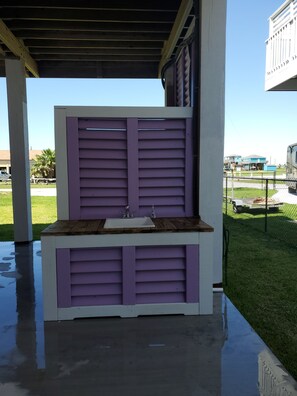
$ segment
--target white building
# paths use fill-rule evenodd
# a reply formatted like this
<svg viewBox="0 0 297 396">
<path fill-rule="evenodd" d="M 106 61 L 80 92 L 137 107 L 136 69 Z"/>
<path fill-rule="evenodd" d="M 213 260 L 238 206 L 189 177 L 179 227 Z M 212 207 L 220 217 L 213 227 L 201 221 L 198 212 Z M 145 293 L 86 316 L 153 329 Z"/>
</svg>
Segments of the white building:
<svg viewBox="0 0 297 396">
<path fill-rule="evenodd" d="M 266 42 L 266 65 L 265 86 L 265 90 L 270 91 L 297 91 L 297 0 L 286 0 L 274 13 L 269 19 L 269 37 Z"/>
</svg>

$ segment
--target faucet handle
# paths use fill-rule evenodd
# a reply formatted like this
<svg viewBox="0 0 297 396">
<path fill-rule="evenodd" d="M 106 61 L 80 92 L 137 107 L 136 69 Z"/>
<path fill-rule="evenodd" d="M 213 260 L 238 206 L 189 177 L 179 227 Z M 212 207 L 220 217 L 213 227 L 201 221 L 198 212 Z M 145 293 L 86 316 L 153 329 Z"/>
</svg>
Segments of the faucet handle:
<svg viewBox="0 0 297 396">
<path fill-rule="evenodd" d="M 129 218 L 134 216 L 131 216 L 130 211 L 130 206 L 128 205 L 124 207 L 126 208 L 125 209 L 123 214 L 123 218 Z"/>
<path fill-rule="evenodd" d="M 156 218 L 156 214 L 154 205 L 152 205 L 151 216 L 151 218 Z"/>
</svg>

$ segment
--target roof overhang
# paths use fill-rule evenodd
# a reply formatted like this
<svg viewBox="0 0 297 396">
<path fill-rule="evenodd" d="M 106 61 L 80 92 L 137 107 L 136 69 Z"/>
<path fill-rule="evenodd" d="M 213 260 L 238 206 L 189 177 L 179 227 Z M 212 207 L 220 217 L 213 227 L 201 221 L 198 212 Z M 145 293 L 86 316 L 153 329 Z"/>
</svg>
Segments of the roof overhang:
<svg viewBox="0 0 297 396">
<path fill-rule="evenodd" d="M 38 77 L 109 78 L 156 78 L 160 76 L 161 69 L 174 54 L 179 45 L 187 35 L 194 18 L 193 11 L 193 0 L 128 0 L 124 1 L 116 0 L 74 0 L 70 2 L 66 1 L 51 0 L 35 2 L 31 0 L 2 0 L 0 8 L 0 76 L 5 76 L 4 59 L 14 57 L 23 59 L 28 75 Z"/>
</svg>

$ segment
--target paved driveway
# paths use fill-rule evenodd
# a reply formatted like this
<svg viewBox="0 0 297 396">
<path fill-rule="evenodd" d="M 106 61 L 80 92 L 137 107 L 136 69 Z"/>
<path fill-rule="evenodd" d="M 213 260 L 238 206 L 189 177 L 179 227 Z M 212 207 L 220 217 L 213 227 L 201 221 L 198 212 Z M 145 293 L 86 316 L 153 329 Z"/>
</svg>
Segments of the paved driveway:
<svg viewBox="0 0 297 396">
<path fill-rule="evenodd" d="M 56 196 L 56 188 L 32 188 L 31 191 L 31 196 Z"/>
<path fill-rule="evenodd" d="M 286 203 L 293 204 L 297 204 L 297 195 L 288 193 L 288 189 L 287 188 L 285 189 L 278 190 L 278 192 L 272 196 L 272 198 L 277 199 L 281 202 Z"/>
<path fill-rule="evenodd" d="M 265 189 L 266 185 L 265 181 L 262 183 L 251 183 L 242 181 L 238 181 L 234 180 L 233 185 L 234 188 L 252 188 L 261 189 Z M 232 188 L 232 182 L 229 178 L 228 183 L 228 188 Z M 269 189 L 273 189 L 274 187 L 273 183 L 271 182 L 268 184 L 269 188 Z M 224 182 L 223 187 L 226 188 L 226 183 L 224 179 Z"/>
<path fill-rule="evenodd" d="M 56 196 L 56 188 L 33 188 L 29 191 L 31 192 L 31 196 Z M 0 192 L 12 192 L 12 190 L 10 189 L 0 189 Z"/>
</svg>

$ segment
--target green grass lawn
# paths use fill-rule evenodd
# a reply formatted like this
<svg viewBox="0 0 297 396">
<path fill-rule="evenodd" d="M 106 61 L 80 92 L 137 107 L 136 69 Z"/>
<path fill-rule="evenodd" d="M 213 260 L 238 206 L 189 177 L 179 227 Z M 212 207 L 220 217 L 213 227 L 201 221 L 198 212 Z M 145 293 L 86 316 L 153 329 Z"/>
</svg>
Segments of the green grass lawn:
<svg viewBox="0 0 297 396">
<path fill-rule="evenodd" d="M 40 232 L 50 224 L 57 220 L 56 207 L 56 197 L 36 196 L 31 197 L 32 209 L 33 237 L 34 240 L 40 240 Z M 2 192 L 0 195 L 0 208 L 1 212 L 0 223 L 0 241 L 13 241 L 13 225 L 12 202 L 12 192 Z"/>
<path fill-rule="evenodd" d="M 267 231 L 269 235 L 277 238 L 290 245 L 297 247 L 297 205 L 293 204 L 284 204 L 275 212 L 268 212 L 267 223 Z M 242 213 L 234 213 L 232 204 L 227 200 L 227 207 L 224 199 L 223 206 L 223 213 L 231 217 L 240 222 L 260 231 L 264 231 L 265 225 L 265 211 L 255 209 L 251 210 L 247 209 Z M 234 188 L 233 193 L 233 197 L 238 199 L 247 198 L 265 197 L 265 192 L 264 190 L 249 188 Z M 276 193 L 276 190 L 268 190 L 268 196 L 271 197 Z M 232 196 L 232 191 L 228 189 L 227 194 L 228 198 Z M 226 191 L 224 188 L 224 196 L 226 196 Z"/>
<path fill-rule="evenodd" d="M 230 233 L 229 258 L 227 268 L 227 284 L 224 289 L 228 296 L 255 330 L 282 362 L 291 374 L 297 379 L 297 294 L 296 290 L 297 280 L 296 249 L 288 247 L 278 240 L 268 238 L 265 234 L 250 227 L 243 222 L 235 221 L 231 216 L 224 216 L 224 223 Z"/>
<path fill-rule="evenodd" d="M 251 188 L 245 187 L 241 187 L 239 188 L 234 188 L 233 191 L 233 197 L 236 198 L 240 199 L 244 198 L 248 198 L 265 197 L 266 192 L 265 189 Z M 272 189 L 268 189 L 268 196 L 270 197 L 276 194 L 277 190 Z M 227 196 L 230 197 L 232 196 L 232 190 L 230 186 L 227 190 Z M 226 193 L 226 189 L 224 188 L 223 192 L 225 197 Z"/>
</svg>

